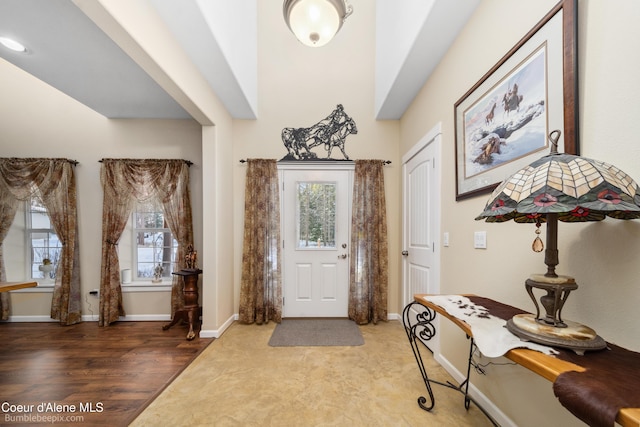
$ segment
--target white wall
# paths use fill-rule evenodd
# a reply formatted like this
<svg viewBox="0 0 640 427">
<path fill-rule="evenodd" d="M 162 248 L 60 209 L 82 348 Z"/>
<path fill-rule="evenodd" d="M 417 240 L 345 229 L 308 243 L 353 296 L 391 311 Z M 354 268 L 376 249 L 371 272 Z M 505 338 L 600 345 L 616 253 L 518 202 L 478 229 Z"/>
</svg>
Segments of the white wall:
<svg viewBox="0 0 640 427">
<path fill-rule="evenodd" d="M 544 272 L 543 255 L 531 251 L 535 226 L 512 223 L 490 224 L 473 220 L 482 210 L 489 195 L 455 202 L 454 103 L 471 87 L 556 4 L 556 0 L 529 0 L 523 1 L 495 0 L 482 2 L 458 39 L 401 120 L 401 153 L 405 152 L 438 121 L 443 123 L 443 143 L 442 232 L 450 232 L 450 245 L 442 250 L 441 293 L 474 293 L 529 310 L 534 308 L 524 288 L 524 281 L 531 273 Z M 579 0 L 579 56 L 580 102 L 578 106 L 580 121 L 581 155 L 613 164 L 640 180 L 640 146 L 636 142 L 634 120 L 640 113 L 640 107 L 634 98 L 640 91 L 640 83 L 633 73 L 640 65 L 640 57 L 630 53 L 637 51 L 640 34 L 637 22 L 640 17 L 640 3 L 634 0 L 626 0 L 613 3 L 594 0 Z M 636 258 L 640 245 L 640 222 L 608 220 L 599 223 L 571 224 L 561 223 L 559 227 L 560 274 L 575 276 L 580 288 L 572 293 L 563 312 L 563 318 L 588 324 L 607 340 L 635 351 L 640 351 L 640 337 L 637 332 L 640 291 Z M 521 368 L 490 366 L 488 376 L 474 381 L 518 426 L 557 425 L 583 425 L 555 401 L 550 383 Z M 460 371 L 464 371 L 467 342 L 455 327 L 442 325 L 442 355 Z M 487 230 L 488 249 L 473 250 L 473 232 Z"/>
</svg>

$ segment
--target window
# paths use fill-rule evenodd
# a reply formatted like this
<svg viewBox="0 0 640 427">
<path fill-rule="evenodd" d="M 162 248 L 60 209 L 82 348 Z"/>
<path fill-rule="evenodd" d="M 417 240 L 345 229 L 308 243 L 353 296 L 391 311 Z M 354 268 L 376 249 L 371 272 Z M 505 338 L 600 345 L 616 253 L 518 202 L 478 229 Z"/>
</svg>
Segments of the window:
<svg viewBox="0 0 640 427">
<path fill-rule="evenodd" d="M 139 280 L 150 280 L 155 283 L 160 282 L 166 278 L 171 278 L 172 270 L 176 260 L 178 243 L 174 238 L 164 218 L 164 214 L 160 203 L 154 199 L 143 202 L 138 202 L 132 216 L 132 228 L 134 255 L 133 269 L 135 273 L 135 278 Z"/>
<path fill-rule="evenodd" d="M 26 236 L 27 242 L 26 246 L 29 253 L 27 264 L 29 270 L 28 277 L 46 283 L 51 283 L 54 281 L 57 264 L 60 258 L 62 247 L 61 243 L 53 228 L 47 211 L 41 200 L 37 197 L 33 197 L 27 202 L 26 213 Z"/>
<path fill-rule="evenodd" d="M 309 182 L 297 182 L 297 236 L 298 248 L 328 248 L 335 249 L 336 245 L 335 238 L 336 216 L 336 183 Z"/>
</svg>

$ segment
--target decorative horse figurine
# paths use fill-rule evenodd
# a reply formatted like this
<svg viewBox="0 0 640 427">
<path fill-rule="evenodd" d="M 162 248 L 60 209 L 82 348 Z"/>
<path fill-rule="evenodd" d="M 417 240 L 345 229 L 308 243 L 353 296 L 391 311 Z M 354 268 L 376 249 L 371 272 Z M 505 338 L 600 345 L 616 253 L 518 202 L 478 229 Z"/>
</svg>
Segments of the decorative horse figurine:
<svg viewBox="0 0 640 427">
<path fill-rule="evenodd" d="M 283 160 L 314 160 L 318 158 L 317 154 L 311 151 L 311 149 L 322 144 L 327 152 L 327 158 L 330 158 L 333 147 L 339 147 L 345 159 L 350 159 L 345 151 L 345 143 L 346 137 L 350 134 L 357 134 L 358 130 L 354 120 L 345 113 L 342 105 L 338 104 L 335 110 L 327 117 L 309 128 L 283 128 L 281 136 L 288 153 Z"/>
</svg>

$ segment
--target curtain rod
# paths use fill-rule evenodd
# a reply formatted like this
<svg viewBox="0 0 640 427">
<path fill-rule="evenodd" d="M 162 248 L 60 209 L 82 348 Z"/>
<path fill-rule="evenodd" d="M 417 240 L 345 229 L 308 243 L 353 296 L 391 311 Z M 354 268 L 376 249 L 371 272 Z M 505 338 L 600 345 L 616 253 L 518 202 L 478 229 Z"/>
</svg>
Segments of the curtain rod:
<svg viewBox="0 0 640 427">
<path fill-rule="evenodd" d="M 104 160 L 152 160 L 150 161 L 157 160 L 174 160 L 172 159 L 106 159 L 104 158 L 99 160 L 100 163 L 103 163 Z M 193 162 L 192 162 L 188 160 L 178 159 L 181 160 L 189 166 L 189 167 L 193 165 Z"/>
<path fill-rule="evenodd" d="M 382 161 L 382 163 L 386 165 L 393 163 L 391 162 L 393 161 L 388 160 Z M 247 163 L 248 160 L 246 159 L 242 159 L 238 161 L 241 163 Z M 334 161 L 341 162 L 346 160 L 336 160 Z M 319 162 L 323 162 L 327 160 L 319 160 Z M 353 162 L 349 160 L 348 160 L 347 162 Z M 302 162 L 304 162 L 303 160 Z M 309 162 L 311 162 L 310 160 Z"/>
<path fill-rule="evenodd" d="M 80 163 L 76 160 L 63 158 L 26 158 L 10 157 L 12 158 L 7 158 L 5 159 L 14 160 L 64 160 L 70 163 L 74 166 L 78 165 Z"/>
</svg>

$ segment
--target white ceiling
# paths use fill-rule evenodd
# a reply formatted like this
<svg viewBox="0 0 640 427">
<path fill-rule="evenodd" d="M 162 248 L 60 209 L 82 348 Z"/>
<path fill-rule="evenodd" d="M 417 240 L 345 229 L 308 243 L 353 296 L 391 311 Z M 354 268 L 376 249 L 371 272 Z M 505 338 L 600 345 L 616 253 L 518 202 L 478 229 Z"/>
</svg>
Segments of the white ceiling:
<svg viewBox="0 0 640 427">
<path fill-rule="evenodd" d="M 105 116 L 111 118 L 189 118 L 189 114 L 105 34 L 75 3 L 92 0 L 2 0 L 0 4 L 0 36 L 11 37 L 28 46 L 27 54 L 14 53 L 0 46 L 1 57 Z M 200 71 L 232 116 L 239 119 L 255 119 L 257 109 L 257 0 L 139 0 L 149 2 L 165 22 L 192 62 Z M 374 110 L 378 119 L 399 119 L 404 112 L 481 0 L 376 0 L 376 89 Z M 276 25 L 286 25 L 281 20 Z"/>
</svg>

